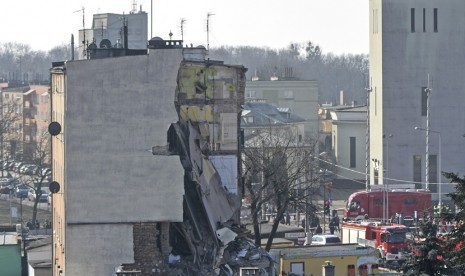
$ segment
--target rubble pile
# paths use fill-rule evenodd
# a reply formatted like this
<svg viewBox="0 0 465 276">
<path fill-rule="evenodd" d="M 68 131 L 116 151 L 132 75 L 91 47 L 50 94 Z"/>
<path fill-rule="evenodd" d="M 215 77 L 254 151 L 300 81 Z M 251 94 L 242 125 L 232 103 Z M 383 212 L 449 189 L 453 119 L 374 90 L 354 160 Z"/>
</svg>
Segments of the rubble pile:
<svg viewBox="0 0 465 276">
<path fill-rule="evenodd" d="M 219 265 L 216 269 L 217 275 L 226 276 L 240 275 L 240 269 L 245 267 L 250 268 L 254 268 L 258 273 L 255 275 L 272 275 L 273 267 L 273 260 L 267 251 L 257 246 L 252 240 L 248 238 L 250 231 L 243 226 L 239 226 L 235 224 L 222 228 L 217 231 L 223 233 L 219 238 L 223 244 L 223 246 L 220 251 L 222 255 Z M 225 237 L 229 238 L 234 235 L 234 239 L 230 240 L 223 238 Z"/>
</svg>

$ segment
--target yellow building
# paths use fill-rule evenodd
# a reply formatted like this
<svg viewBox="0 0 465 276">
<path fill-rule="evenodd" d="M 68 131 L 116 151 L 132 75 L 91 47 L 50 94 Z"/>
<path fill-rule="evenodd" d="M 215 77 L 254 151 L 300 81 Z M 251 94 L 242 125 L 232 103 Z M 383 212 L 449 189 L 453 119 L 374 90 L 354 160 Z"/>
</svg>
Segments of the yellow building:
<svg viewBox="0 0 465 276">
<path fill-rule="evenodd" d="M 272 248 L 270 252 L 280 266 L 275 269 L 281 273 L 278 275 L 288 275 L 292 273 L 299 275 L 313 276 L 322 275 L 323 266 L 329 261 L 335 268 L 335 276 L 362 275 L 360 269 L 365 269 L 369 275 L 375 275 L 378 273 L 377 268 L 378 260 L 376 256 L 376 250 L 369 248 L 363 247 L 353 244 L 343 244 L 339 245 L 310 246 L 288 247 L 280 247 Z"/>
</svg>

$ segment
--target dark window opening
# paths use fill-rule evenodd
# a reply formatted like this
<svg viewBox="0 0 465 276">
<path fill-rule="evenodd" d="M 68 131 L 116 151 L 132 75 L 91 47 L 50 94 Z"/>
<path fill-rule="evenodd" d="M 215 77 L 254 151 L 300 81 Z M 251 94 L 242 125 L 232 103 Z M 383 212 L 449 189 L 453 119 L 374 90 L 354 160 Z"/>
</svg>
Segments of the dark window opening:
<svg viewBox="0 0 465 276">
<path fill-rule="evenodd" d="M 408 198 L 404 199 L 404 204 L 407 205 L 416 205 L 418 204 L 418 200 L 415 198 Z"/>
<path fill-rule="evenodd" d="M 427 87 L 422 87 L 421 89 L 422 93 L 421 98 L 421 116 L 427 116 L 427 102 L 428 94 Z"/>
<path fill-rule="evenodd" d="M 415 32 L 415 9 L 413 8 L 411 8 L 411 31 L 412 33 Z"/>
<path fill-rule="evenodd" d="M 355 168 L 356 166 L 356 141 L 355 137 L 350 137 L 350 168 Z"/>
<path fill-rule="evenodd" d="M 431 184 L 435 183 L 435 185 L 429 185 L 429 189 L 432 190 L 430 191 L 436 193 L 437 191 L 437 187 L 439 180 L 438 178 L 437 155 L 429 155 L 429 177 L 428 182 Z"/>
<path fill-rule="evenodd" d="M 383 204 L 383 199 L 379 198 L 375 198 L 373 201 L 374 205 L 378 205 L 382 206 Z"/>
<path fill-rule="evenodd" d="M 421 187 L 422 177 L 422 169 L 421 164 L 422 160 L 421 155 L 414 155 L 413 158 L 413 181 L 417 183 L 415 185 L 417 189 Z"/>
<path fill-rule="evenodd" d="M 434 8 L 434 32 L 438 32 L 438 9 L 436 8 Z"/>
<path fill-rule="evenodd" d="M 423 32 L 426 32 L 426 10 L 427 9 L 423 8 Z"/>
</svg>

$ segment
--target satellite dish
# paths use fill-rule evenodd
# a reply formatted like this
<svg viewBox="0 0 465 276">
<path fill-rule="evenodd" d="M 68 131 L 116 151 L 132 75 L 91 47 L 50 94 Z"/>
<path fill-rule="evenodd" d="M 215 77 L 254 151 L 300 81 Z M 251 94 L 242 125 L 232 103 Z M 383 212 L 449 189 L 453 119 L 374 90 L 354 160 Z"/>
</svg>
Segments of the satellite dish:
<svg viewBox="0 0 465 276">
<path fill-rule="evenodd" d="M 61 125 L 57 122 L 51 122 L 48 127 L 48 129 L 49 133 L 53 136 L 58 136 L 56 135 L 60 134 L 61 130 Z"/>
<path fill-rule="evenodd" d="M 58 182 L 54 181 L 49 184 L 49 189 L 52 193 L 56 193 L 59 192 L 60 188 L 60 184 Z"/>
<path fill-rule="evenodd" d="M 100 48 L 107 48 L 107 49 L 112 47 L 112 44 L 110 40 L 108 39 L 103 39 L 100 43 Z"/>
</svg>

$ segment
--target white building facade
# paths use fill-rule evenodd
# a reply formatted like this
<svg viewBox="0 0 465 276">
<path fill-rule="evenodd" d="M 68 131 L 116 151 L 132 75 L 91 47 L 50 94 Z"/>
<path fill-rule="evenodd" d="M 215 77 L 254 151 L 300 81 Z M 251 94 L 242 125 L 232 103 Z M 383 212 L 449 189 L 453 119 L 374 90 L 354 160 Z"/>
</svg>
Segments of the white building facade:
<svg viewBox="0 0 465 276">
<path fill-rule="evenodd" d="M 463 157 L 465 153 L 465 138 L 461 135 L 465 134 L 465 85 L 464 78 L 465 54 L 465 16 L 465 0 L 413 0 L 407 1 L 385 0 L 370 0 L 370 93 L 369 97 L 370 131 L 370 183 L 415 183 L 417 187 L 428 188 L 434 192 L 438 191 L 436 183 L 448 183 L 447 179 L 440 178 L 439 170 L 461 174 L 465 172 Z M 443 184 L 442 194 L 447 193 L 450 185 Z M 426 129 L 430 129 L 428 137 L 430 146 L 426 146 Z M 426 150 L 429 156 L 428 161 L 429 171 L 426 170 Z"/>
<path fill-rule="evenodd" d="M 332 148 L 336 159 L 337 167 L 334 169 L 338 178 L 357 180 L 365 183 L 366 163 L 366 110 L 366 106 L 362 106 L 331 111 L 332 127 Z"/>
</svg>

